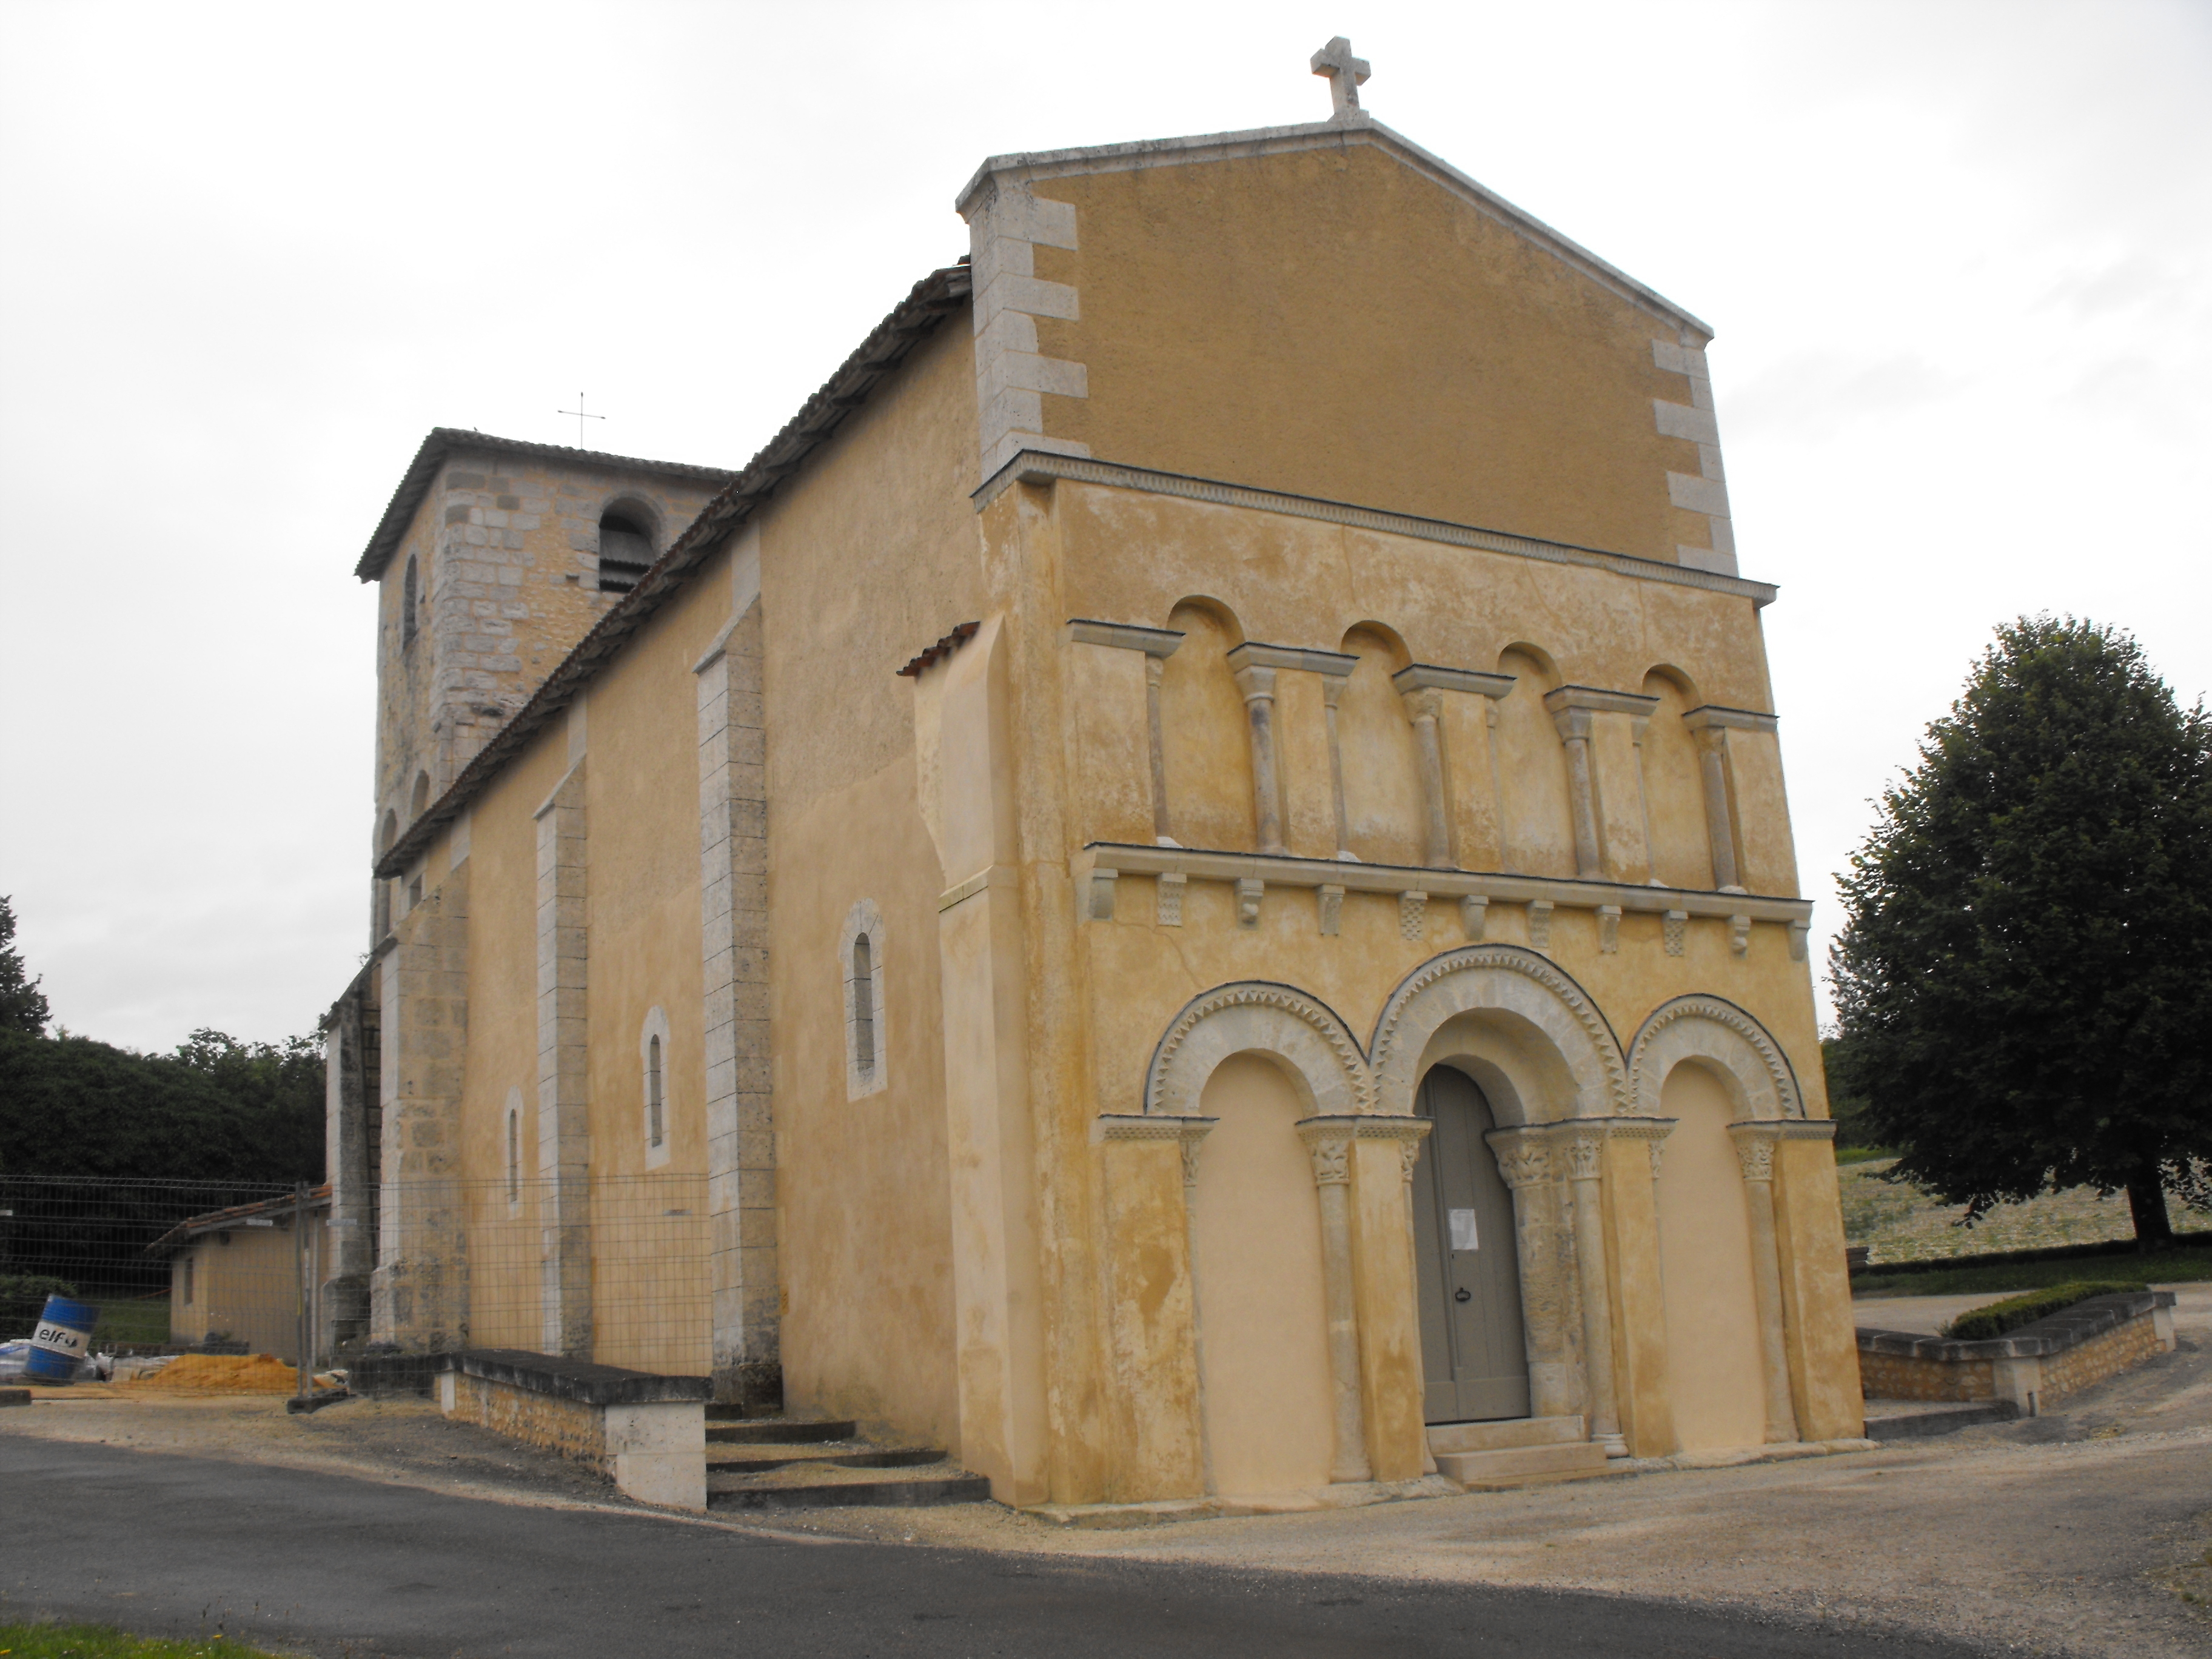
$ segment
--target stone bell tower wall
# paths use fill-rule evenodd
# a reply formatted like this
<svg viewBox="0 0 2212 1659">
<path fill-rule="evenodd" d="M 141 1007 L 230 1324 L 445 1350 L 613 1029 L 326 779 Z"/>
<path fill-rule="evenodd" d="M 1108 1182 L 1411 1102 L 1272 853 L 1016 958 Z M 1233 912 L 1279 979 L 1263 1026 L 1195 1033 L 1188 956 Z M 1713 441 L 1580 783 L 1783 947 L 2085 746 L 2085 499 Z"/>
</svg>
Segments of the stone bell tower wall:
<svg viewBox="0 0 2212 1659">
<path fill-rule="evenodd" d="M 694 519 L 726 477 L 714 471 L 441 432 L 427 441 L 393 507 L 408 515 L 378 569 L 360 572 L 379 584 L 379 693 L 375 827 L 380 843 L 387 823 L 404 833 L 622 594 L 599 590 L 599 527 L 603 514 L 617 509 L 641 526 L 657 555 Z"/>
</svg>

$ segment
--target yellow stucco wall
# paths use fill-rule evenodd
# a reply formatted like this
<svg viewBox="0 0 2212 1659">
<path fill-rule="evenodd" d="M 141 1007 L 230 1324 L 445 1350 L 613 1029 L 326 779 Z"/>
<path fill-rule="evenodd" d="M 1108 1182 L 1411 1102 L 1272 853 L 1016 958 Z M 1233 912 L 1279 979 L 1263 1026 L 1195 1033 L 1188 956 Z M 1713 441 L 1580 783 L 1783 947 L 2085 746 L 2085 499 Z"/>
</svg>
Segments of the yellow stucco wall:
<svg viewBox="0 0 2212 1659">
<path fill-rule="evenodd" d="M 1046 397 L 1047 434 L 1086 444 L 1097 457 L 1674 562 L 1677 544 L 1706 544 L 1706 521 L 1670 505 L 1666 471 L 1698 472 L 1696 445 L 1657 432 L 1650 400 L 1689 401 L 1686 380 L 1655 367 L 1650 342 L 1678 331 L 1648 308 L 1631 302 L 1378 148 L 1360 146 L 1038 179 L 1035 194 L 1076 207 L 1078 247 L 1037 249 L 1036 275 L 1077 289 L 1080 318 L 1039 322 L 1040 350 L 1086 366 L 1088 398 Z"/>
<path fill-rule="evenodd" d="M 978 565 L 973 513 L 958 486 L 974 464 L 973 369 L 965 316 L 957 315 L 928 338 L 763 516 L 760 553 L 769 819 L 771 962 L 785 1389 L 792 1404 L 890 1425 L 902 1434 L 956 1447 L 943 1061 L 938 1007 L 937 901 L 946 880 L 919 807 L 910 685 L 894 671 L 927 645 L 977 615 Z M 878 1092 L 848 1100 L 839 939 L 848 910 L 865 897 L 881 909 L 886 1085 Z"/>
</svg>

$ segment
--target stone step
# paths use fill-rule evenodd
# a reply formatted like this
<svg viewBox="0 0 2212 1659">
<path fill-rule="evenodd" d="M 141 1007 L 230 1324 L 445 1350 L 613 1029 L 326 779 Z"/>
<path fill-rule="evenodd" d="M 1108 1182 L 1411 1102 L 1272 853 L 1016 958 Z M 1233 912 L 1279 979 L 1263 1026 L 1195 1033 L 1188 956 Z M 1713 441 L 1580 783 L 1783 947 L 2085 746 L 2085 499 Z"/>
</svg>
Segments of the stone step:
<svg viewBox="0 0 2212 1659">
<path fill-rule="evenodd" d="M 1864 1437 L 1877 1442 L 1941 1436 L 1984 1424 L 2012 1420 L 2018 1416 L 2018 1407 L 2009 1400 L 1939 1403 L 1870 1399 L 1865 1401 Z"/>
<path fill-rule="evenodd" d="M 1432 1454 L 1481 1452 L 1583 1442 L 1586 1438 L 1583 1418 L 1576 1415 L 1516 1419 L 1433 1425 L 1427 1427 L 1427 1442 Z"/>
<path fill-rule="evenodd" d="M 1482 1451 L 1440 1453 L 1435 1457 L 1440 1473 L 1472 1491 L 1599 1476 L 1608 1474 L 1608 1462 L 1601 1447 L 1587 1441 Z"/>
<path fill-rule="evenodd" d="M 947 1455 L 939 1449 L 869 1449 L 794 1451 L 786 1447 L 771 1446 L 726 1454 L 708 1453 L 706 1468 L 712 1473 L 763 1472 L 801 1464 L 878 1469 L 924 1467 L 944 1462 Z"/>
<path fill-rule="evenodd" d="M 773 1468 L 733 1472 L 710 1468 L 707 1478 L 708 1509 L 729 1510 L 757 1510 L 843 1506 L 916 1507 L 989 1499 L 989 1480 L 944 1463 L 941 1452 L 929 1473 L 902 1479 L 884 1480 L 878 1468 L 836 1466 L 816 1460 L 785 1463 Z"/>
<path fill-rule="evenodd" d="M 852 1420 L 810 1421 L 785 1419 L 762 1419 L 732 1421 L 720 1419 L 709 1415 L 705 1435 L 708 1443 L 733 1444 L 803 1444 L 831 1443 L 854 1439 L 858 1425 Z"/>
</svg>

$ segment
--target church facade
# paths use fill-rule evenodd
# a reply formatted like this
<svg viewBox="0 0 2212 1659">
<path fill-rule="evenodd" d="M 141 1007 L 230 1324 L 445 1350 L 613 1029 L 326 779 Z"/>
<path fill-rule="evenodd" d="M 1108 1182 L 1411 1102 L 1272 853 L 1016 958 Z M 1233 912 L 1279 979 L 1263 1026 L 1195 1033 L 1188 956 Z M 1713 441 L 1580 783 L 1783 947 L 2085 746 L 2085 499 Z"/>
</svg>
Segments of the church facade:
<svg viewBox="0 0 2212 1659">
<path fill-rule="evenodd" d="M 970 252 L 921 281 L 754 461 L 731 474 L 442 431 L 426 441 L 358 570 L 379 587 L 380 703 L 372 957 L 336 1010 L 330 1040 L 337 1334 L 402 1348 L 519 1346 L 713 1377 L 721 1397 L 860 1420 L 948 1448 L 1012 1504 L 1273 1497 L 1419 1477 L 1466 1447 L 1572 1444 L 1588 1459 L 1848 1437 L 1861 1430 L 1856 1360 L 1806 936 L 1759 616 L 1775 590 L 1738 573 L 1700 322 L 1365 114 L 1340 64 L 1335 117 L 1302 127 L 990 159 L 959 194 Z"/>
</svg>

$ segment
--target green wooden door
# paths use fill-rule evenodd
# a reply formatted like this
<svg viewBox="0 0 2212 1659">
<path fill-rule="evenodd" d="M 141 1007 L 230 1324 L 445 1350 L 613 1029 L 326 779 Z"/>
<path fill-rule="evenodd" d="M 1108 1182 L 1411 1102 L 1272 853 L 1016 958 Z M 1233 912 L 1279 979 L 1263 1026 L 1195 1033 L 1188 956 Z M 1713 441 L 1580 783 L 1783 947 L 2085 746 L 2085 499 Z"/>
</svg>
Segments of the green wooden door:
<svg viewBox="0 0 2212 1659">
<path fill-rule="evenodd" d="M 1438 1065 L 1422 1080 L 1416 1109 L 1435 1126 L 1423 1147 L 1414 1179 L 1414 1224 L 1425 1369 L 1425 1418 L 1430 1424 L 1524 1417 L 1530 1408 L 1511 1198 L 1483 1133 L 1495 1126 L 1487 1102 L 1474 1082 L 1452 1067 Z"/>
</svg>

